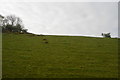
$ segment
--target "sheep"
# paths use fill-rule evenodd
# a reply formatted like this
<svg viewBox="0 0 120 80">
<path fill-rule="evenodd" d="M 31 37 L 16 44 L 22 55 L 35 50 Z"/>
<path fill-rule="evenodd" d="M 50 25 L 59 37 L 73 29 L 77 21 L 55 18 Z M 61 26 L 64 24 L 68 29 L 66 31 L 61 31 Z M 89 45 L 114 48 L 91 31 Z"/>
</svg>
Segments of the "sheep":
<svg viewBox="0 0 120 80">
<path fill-rule="evenodd" d="M 48 40 L 44 38 L 43 40 Z"/>
<path fill-rule="evenodd" d="M 47 44 L 49 42 L 47 41 L 43 42 Z"/>
<path fill-rule="evenodd" d="M 43 41 L 44 43 L 48 43 L 48 40 L 44 38 Z"/>
</svg>

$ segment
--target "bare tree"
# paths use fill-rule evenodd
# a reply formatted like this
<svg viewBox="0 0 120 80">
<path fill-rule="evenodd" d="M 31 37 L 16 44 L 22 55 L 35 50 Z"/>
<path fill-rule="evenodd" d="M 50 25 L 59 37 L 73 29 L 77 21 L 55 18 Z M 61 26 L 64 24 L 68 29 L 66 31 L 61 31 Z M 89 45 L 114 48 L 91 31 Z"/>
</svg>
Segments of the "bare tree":
<svg viewBox="0 0 120 80">
<path fill-rule="evenodd" d="M 22 20 L 18 17 L 17 17 L 14 15 L 8 15 L 6 18 L 7 23 L 6 21 L 7 25 L 17 26 L 18 25 L 22 25 Z"/>
</svg>

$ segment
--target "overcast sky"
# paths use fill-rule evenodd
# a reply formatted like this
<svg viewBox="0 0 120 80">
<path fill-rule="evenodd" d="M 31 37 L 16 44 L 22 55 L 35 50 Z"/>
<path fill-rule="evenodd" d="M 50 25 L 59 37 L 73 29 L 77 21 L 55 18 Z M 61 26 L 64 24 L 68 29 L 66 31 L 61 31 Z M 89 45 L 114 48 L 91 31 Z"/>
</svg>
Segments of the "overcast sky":
<svg viewBox="0 0 120 80">
<path fill-rule="evenodd" d="M 58 34 L 64 35 L 65 34 L 70 35 L 95 36 L 101 36 L 101 33 L 105 33 L 110 32 L 113 37 L 117 37 L 118 35 L 118 3 L 116 2 L 10 2 L 4 2 L 0 4 L 0 14 L 2 14 L 4 16 L 11 14 L 14 14 L 22 19 L 25 27 L 26 29 L 27 27 L 28 31 L 36 34 Z"/>
</svg>

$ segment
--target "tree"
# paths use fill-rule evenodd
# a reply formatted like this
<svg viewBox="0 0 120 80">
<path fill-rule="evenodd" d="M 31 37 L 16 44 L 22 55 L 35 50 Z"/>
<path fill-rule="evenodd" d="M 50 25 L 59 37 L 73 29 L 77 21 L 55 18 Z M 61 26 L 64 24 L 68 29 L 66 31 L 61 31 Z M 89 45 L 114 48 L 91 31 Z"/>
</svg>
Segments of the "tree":
<svg viewBox="0 0 120 80">
<path fill-rule="evenodd" d="M 0 32 L 2 32 L 2 29 L 4 16 L 0 15 Z"/>
<path fill-rule="evenodd" d="M 5 17 L 1 17 L 3 18 L 1 21 L 2 31 L 5 32 L 22 32 L 20 31 L 24 30 L 24 26 L 21 19 L 20 18 L 15 16 L 16 15 L 9 15 Z"/>
<path fill-rule="evenodd" d="M 27 32 L 28 30 L 28 29 L 24 29 L 20 32 L 23 33 L 29 33 Z"/>
<path fill-rule="evenodd" d="M 0 15 L 0 26 L 2 26 L 3 22 L 4 16 Z"/>
<path fill-rule="evenodd" d="M 5 17 L 0 14 L 0 18 L 4 18 Z"/>
<path fill-rule="evenodd" d="M 16 23 L 17 17 L 14 15 L 10 15 L 6 17 L 7 23 L 7 25 L 10 25 L 15 26 L 15 21 Z"/>
<path fill-rule="evenodd" d="M 101 35 L 104 37 L 108 38 L 112 38 L 111 37 L 110 33 L 102 33 Z"/>
</svg>

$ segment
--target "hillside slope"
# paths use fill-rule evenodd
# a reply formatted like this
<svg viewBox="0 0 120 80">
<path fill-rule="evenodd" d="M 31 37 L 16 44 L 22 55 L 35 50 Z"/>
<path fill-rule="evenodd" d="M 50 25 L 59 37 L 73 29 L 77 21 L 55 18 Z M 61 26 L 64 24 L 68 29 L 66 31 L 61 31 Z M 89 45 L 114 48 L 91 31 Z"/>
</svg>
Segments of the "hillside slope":
<svg viewBox="0 0 120 80">
<path fill-rule="evenodd" d="M 116 78 L 118 74 L 117 75 L 118 69 L 117 71 L 118 62 L 117 64 L 118 58 L 118 41 L 117 39 L 103 38 L 98 38 L 82 37 L 76 36 L 78 37 L 70 36 L 34 36 L 30 34 L 3 34 L 2 48 L 3 64 L 3 78 Z M 48 43 L 47 43 L 42 39 L 47 39 Z"/>
</svg>

